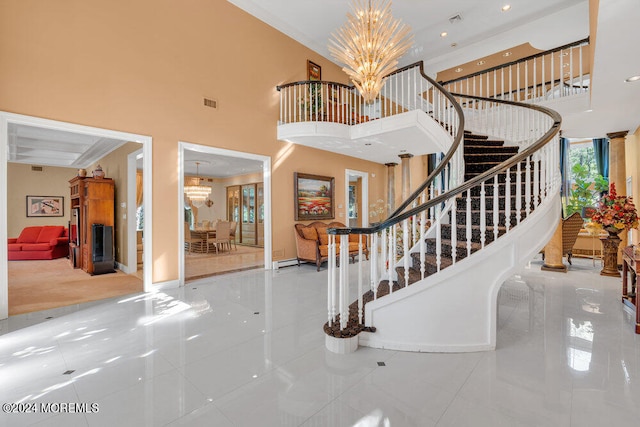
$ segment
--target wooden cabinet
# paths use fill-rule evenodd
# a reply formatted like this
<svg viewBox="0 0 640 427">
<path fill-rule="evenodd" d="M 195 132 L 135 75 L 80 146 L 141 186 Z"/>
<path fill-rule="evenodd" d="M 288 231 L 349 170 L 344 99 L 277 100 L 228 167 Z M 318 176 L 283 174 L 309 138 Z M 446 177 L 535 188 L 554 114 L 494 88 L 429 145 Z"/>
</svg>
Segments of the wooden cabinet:
<svg viewBox="0 0 640 427">
<path fill-rule="evenodd" d="M 100 225 L 111 228 L 113 234 L 115 208 L 114 204 L 115 188 L 113 180 L 109 178 L 74 177 L 70 182 L 71 209 L 77 216 L 78 232 L 75 264 L 90 274 L 97 274 L 96 266 L 97 260 L 96 253 L 96 240 L 101 241 L 93 235 L 94 225 Z M 109 242 L 111 254 L 113 251 L 113 242 Z"/>
<path fill-rule="evenodd" d="M 637 275 L 640 265 L 640 254 L 635 252 L 635 246 L 630 246 L 623 249 L 622 295 L 622 302 L 633 310 L 635 314 L 635 333 L 640 335 L 640 310 L 638 306 L 637 287 Z"/>
</svg>

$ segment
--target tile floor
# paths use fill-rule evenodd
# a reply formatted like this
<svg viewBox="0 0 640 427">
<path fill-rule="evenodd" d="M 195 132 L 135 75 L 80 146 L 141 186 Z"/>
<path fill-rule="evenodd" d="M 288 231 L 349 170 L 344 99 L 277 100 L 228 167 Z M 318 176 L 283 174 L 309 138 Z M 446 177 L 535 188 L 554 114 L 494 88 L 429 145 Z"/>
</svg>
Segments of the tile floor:
<svg viewBox="0 0 640 427">
<path fill-rule="evenodd" d="M 620 304 L 620 279 L 599 276 L 591 260 L 576 259 L 568 274 L 540 272 L 540 259 L 506 282 L 500 293 L 497 350 L 489 352 L 457 354 L 410 353 L 362 348 L 350 355 L 342 356 L 326 352 L 321 326 L 325 318 L 326 269 L 318 273 L 313 266 L 291 267 L 275 271 L 253 270 L 199 280 L 182 288 L 123 298 L 24 317 L 16 316 L 0 323 L 0 403 L 38 404 L 36 413 L 0 413 L 0 426 L 288 426 L 603 426 L 636 425 L 640 422 L 640 337 L 633 333 L 631 314 Z M 78 413 L 61 413 L 67 403 L 88 405 L 66 407 Z M 53 412 L 44 413 L 42 403 L 52 404 Z"/>
</svg>

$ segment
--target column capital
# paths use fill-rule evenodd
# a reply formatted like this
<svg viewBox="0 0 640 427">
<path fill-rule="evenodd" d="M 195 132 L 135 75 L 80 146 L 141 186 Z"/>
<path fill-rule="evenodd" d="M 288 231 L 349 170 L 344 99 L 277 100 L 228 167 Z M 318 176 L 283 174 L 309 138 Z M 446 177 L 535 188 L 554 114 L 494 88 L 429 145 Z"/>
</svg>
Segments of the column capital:
<svg viewBox="0 0 640 427">
<path fill-rule="evenodd" d="M 398 165 L 398 163 L 395 163 L 391 162 L 389 163 L 385 163 L 385 166 L 390 167 L 388 168 L 394 167 Z"/>
<path fill-rule="evenodd" d="M 412 154 L 407 153 L 404 153 L 399 155 L 399 157 L 402 159 L 406 159 L 414 157 L 414 155 Z"/>
<path fill-rule="evenodd" d="M 624 130 L 626 131 L 621 131 L 609 133 L 607 133 L 607 136 L 609 139 L 613 139 L 624 138 L 627 136 L 628 132 L 628 130 Z"/>
</svg>

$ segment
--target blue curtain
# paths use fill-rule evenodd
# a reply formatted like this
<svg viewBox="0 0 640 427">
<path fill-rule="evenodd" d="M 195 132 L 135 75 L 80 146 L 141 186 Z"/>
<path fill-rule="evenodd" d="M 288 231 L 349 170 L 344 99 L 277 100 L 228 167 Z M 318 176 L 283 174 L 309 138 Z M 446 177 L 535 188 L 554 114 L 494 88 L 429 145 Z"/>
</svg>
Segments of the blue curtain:
<svg viewBox="0 0 640 427">
<path fill-rule="evenodd" d="M 561 183 L 561 192 L 562 210 L 563 208 L 562 216 L 564 219 L 564 212 L 568 199 L 570 187 L 569 182 L 570 173 L 567 171 L 568 163 L 569 139 L 562 137 L 560 139 L 560 161 Z"/>
<path fill-rule="evenodd" d="M 606 138 L 594 138 L 593 140 L 594 154 L 598 171 L 599 174 L 608 179 L 609 169 L 609 140 Z"/>
</svg>

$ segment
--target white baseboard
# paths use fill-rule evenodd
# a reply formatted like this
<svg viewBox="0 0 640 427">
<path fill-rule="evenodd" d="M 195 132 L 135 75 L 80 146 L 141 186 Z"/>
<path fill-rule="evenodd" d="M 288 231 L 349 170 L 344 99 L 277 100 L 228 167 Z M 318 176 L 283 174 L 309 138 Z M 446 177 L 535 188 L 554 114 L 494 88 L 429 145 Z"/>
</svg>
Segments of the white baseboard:
<svg viewBox="0 0 640 427">
<path fill-rule="evenodd" d="M 179 280 L 171 280 L 169 281 L 153 283 L 152 288 L 155 292 L 155 290 L 176 289 L 180 287 L 180 283 Z"/>
<path fill-rule="evenodd" d="M 298 263 L 297 259 L 287 259 L 289 260 L 284 260 L 274 261 L 273 264 L 273 269 L 276 270 L 280 268 L 285 267 L 296 265 L 298 265 Z"/>
<path fill-rule="evenodd" d="M 116 262 L 116 268 L 126 274 L 131 274 L 127 265 L 121 264 L 120 262 Z"/>
</svg>

